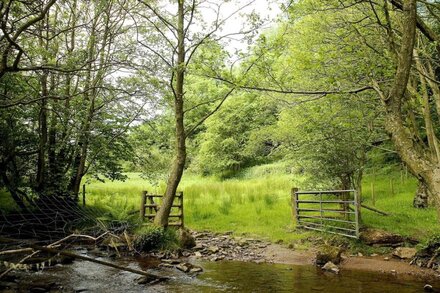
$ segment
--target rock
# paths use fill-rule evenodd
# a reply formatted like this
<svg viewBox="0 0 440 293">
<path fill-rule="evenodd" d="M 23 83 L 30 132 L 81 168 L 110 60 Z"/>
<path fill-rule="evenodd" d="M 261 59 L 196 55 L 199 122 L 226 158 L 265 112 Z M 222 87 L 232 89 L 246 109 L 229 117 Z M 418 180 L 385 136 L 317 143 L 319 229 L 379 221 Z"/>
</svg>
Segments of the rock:
<svg viewBox="0 0 440 293">
<path fill-rule="evenodd" d="M 374 257 L 378 256 L 378 254 L 374 253 L 369 256 Z"/>
<path fill-rule="evenodd" d="M 167 263 L 162 263 L 158 265 L 158 267 L 167 268 L 174 268 L 174 265 Z"/>
<path fill-rule="evenodd" d="M 140 284 L 147 284 L 151 285 L 167 280 L 167 278 L 164 278 L 152 276 L 143 276 L 141 277 L 136 279 L 137 283 Z"/>
<path fill-rule="evenodd" d="M 220 248 L 219 250 L 219 247 L 215 246 L 211 246 L 208 248 L 208 252 L 212 253 L 213 254 L 219 252 Z"/>
<path fill-rule="evenodd" d="M 197 245 L 195 239 L 187 229 L 181 228 L 183 229 L 179 229 L 178 234 L 178 238 L 180 246 L 181 247 L 187 249 L 189 249 Z"/>
<path fill-rule="evenodd" d="M 425 284 L 423 289 L 425 290 L 423 291 L 430 292 L 434 292 L 433 286 L 429 284 Z"/>
<path fill-rule="evenodd" d="M 333 263 L 333 262 L 330 261 L 326 263 L 322 268 L 324 270 L 333 272 L 337 274 L 339 273 L 339 269 L 338 266 Z"/>
<path fill-rule="evenodd" d="M 198 244 L 191 249 L 196 250 L 203 250 L 204 248 L 205 247 L 201 244 Z"/>
<path fill-rule="evenodd" d="M 410 259 L 414 258 L 417 252 L 418 251 L 414 248 L 404 247 L 397 247 L 393 252 L 393 256 L 395 256 L 401 259 Z"/>
<path fill-rule="evenodd" d="M 341 260 L 341 255 L 343 251 L 341 248 L 327 245 L 324 245 L 318 252 L 316 256 L 315 263 L 317 265 L 324 265 L 329 262 L 331 262 L 334 264 L 339 264 Z"/>
<path fill-rule="evenodd" d="M 198 258 L 202 257 L 202 254 L 198 251 L 197 250 L 194 254 L 194 256 Z"/>
<path fill-rule="evenodd" d="M 191 274 L 195 274 L 203 272 L 203 269 L 201 267 L 195 266 L 194 267 L 190 269 L 189 273 Z"/>
<path fill-rule="evenodd" d="M 367 229 L 363 231 L 362 231 L 360 235 L 360 239 L 368 245 L 395 245 L 403 242 L 406 240 L 402 236 L 381 230 L 375 229 Z"/>
<path fill-rule="evenodd" d="M 248 241 L 246 239 L 240 238 L 238 241 L 238 245 L 242 247 L 245 246 L 249 245 L 248 244 Z"/>
<path fill-rule="evenodd" d="M 162 263 L 171 264 L 171 265 L 175 265 L 180 263 L 180 261 L 176 259 L 162 259 L 162 261 L 161 259 Z"/>
<path fill-rule="evenodd" d="M 177 269 L 186 273 L 190 271 L 193 266 L 191 265 L 193 264 L 187 263 L 181 263 L 177 265 L 176 266 Z"/>
<path fill-rule="evenodd" d="M 357 256 L 359 257 L 363 257 L 363 254 L 360 252 L 358 252 Z"/>
<path fill-rule="evenodd" d="M 397 274 L 397 271 L 395 270 L 391 270 L 392 275 L 393 274 Z"/>
<path fill-rule="evenodd" d="M 215 261 L 213 262 L 217 261 L 225 259 L 224 258 L 224 256 L 214 256 L 210 258 L 210 261 Z"/>
<path fill-rule="evenodd" d="M 385 262 L 386 261 L 389 261 L 391 259 L 388 257 L 384 257 Z"/>
</svg>

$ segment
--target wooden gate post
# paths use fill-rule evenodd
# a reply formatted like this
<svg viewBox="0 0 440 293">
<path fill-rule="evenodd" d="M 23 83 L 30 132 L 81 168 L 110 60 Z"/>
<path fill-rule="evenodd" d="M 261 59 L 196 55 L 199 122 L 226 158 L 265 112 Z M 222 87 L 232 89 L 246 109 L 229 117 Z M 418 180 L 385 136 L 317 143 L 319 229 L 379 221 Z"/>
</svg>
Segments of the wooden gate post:
<svg viewBox="0 0 440 293">
<path fill-rule="evenodd" d="M 141 198 L 140 213 L 140 217 L 142 221 L 145 217 L 145 209 L 146 201 L 147 191 L 142 191 L 141 194 Z"/>
<path fill-rule="evenodd" d="M 297 188 L 292 188 L 291 193 L 292 212 L 293 219 L 297 222 L 296 223 L 297 227 L 298 225 L 299 220 L 298 222 L 299 217 L 298 216 L 298 197 L 297 193 L 299 189 Z"/>
<path fill-rule="evenodd" d="M 183 200 L 183 192 L 180 192 L 180 208 L 181 220 L 180 218 L 181 222 L 181 227 L 183 230 L 184 226 L 184 209 L 183 205 L 184 207 Z"/>
</svg>

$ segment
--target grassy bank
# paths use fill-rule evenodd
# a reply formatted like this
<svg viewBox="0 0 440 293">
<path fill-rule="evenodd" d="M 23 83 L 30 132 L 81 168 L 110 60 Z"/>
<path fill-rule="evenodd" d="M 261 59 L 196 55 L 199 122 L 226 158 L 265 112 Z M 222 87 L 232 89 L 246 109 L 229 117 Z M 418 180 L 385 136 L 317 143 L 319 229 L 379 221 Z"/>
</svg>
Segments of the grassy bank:
<svg viewBox="0 0 440 293">
<path fill-rule="evenodd" d="M 221 180 L 213 177 L 200 177 L 192 175 L 186 175 L 182 181 L 181 188 L 185 195 L 185 222 L 188 227 L 198 230 L 225 231 L 233 231 L 238 234 L 242 233 L 267 238 L 273 241 L 281 240 L 288 241 L 295 240 L 306 237 L 312 233 L 293 231 L 295 227 L 292 219 L 290 201 L 290 190 L 292 186 L 301 186 L 301 179 L 289 173 L 283 165 L 267 165 L 252 168 L 243 173 L 236 179 Z M 367 210 L 363 210 L 362 217 L 367 226 L 384 229 L 423 240 L 433 234 L 440 234 L 435 208 L 423 210 L 412 208 L 412 201 L 416 186 L 415 180 L 402 174 L 399 169 L 392 169 L 378 170 L 371 174 L 366 176 L 363 185 L 363 195 L 364 203 L 392 214 L 386 217 Z M 110 211 L 117 218 L 122 218 L 130 211 L 138 209 L 140 190 L 162 193 L 165 186 L 153 187 L 135 173 L 131 173 L 127 182 L 93 182 L 87 186 L 87 204 L 103 207 Z M 374 184 L 374 203 L 371 195 Z"/>
</svg>

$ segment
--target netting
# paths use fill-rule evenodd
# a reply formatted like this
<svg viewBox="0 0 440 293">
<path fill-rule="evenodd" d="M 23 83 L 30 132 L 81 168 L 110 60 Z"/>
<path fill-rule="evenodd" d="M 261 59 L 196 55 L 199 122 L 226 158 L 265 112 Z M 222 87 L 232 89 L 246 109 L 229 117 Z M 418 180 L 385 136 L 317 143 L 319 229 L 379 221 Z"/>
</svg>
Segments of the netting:
<svg viewBox="0 0 440 293">
<path fill-rule="evenodd" d="M 0 279 L 12 270 L 24 267 L 26 270 L 30 267 L 25 264 L 43 259 L 42 265 L 54 258 L 54 253 L 46 250 L 55 248 L 63 253 L 79 240 L 95 244 L 105 239 L 101 235 L 117 235 L 127 230 L 129 224 L 122 221 L 115 222 L 99 220 L 105 215 L 107 211 L 91 207 L 83 207 L 70 197 L 44 197 L 34 201 L 32 205 L 26 210 L 14 211 L 8 211 L 0 210 Z"/>
</svg>

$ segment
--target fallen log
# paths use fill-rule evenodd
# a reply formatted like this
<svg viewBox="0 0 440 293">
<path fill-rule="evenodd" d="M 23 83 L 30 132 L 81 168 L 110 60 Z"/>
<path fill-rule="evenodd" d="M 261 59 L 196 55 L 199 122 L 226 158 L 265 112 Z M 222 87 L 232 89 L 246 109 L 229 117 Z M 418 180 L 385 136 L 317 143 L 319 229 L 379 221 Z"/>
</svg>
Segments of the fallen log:
<svg viewBox="0 0 440 293">
<path fill-rule="evenodd" d="M 72 238 L 84 238 L 96 241 L 100 239 L 106 235 L 110 233 L 108 231 L 95 238 L 96 237 L 88 236 L 90 235 L 73 234 L 69 235 L 66 237 L 57 241 L 46 246 L 46 248 L 54 247 L 58 245 L 63 242 Z M 41 250 L 33 251 L 35 249 L 29 248 L 28 248 L 32 253 L 26 256 L 20 260 L 17 264 L 20 264 L 31 258 L 41 252 Z M 14 269 L 10 268 L 0 274 L 0 279 L 1 279 L 11 271 Z M 0 241 L 8 243 L 8 242 L 12 242 L 15 240 L 7 238 L 1 237 L 0 236 Z M 33 246 L 30 243 L 29 246 Z"/>
<path fill-rule="evenodd" d="M 167 277 L 159 276 L 145 271 L 122 266 L 112 263 L 92 258 L 87 256 L 79 255 L 74 253 L 53 248 L 35 245 L 30 246 L 36 250 L 47 252 L 53 254 L 57 254 L 75 258 L 96 263 L 102 265 L 118 269 L 124 271 L 126 271 L 145 276 L 155 278 L 161 280 L 165 280 L 170 278 Z"/>
</svg>

